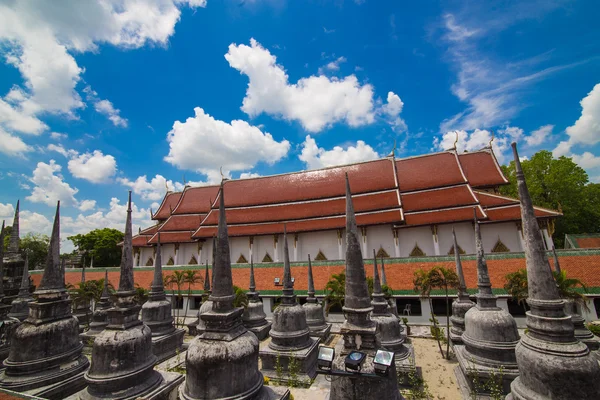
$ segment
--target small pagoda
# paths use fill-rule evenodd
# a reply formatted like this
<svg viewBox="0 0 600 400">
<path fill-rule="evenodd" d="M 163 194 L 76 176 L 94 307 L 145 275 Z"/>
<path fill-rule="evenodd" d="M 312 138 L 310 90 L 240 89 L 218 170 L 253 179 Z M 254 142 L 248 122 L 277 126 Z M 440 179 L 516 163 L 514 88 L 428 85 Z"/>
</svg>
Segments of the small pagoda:
<svg viewBox="0 0 600 400">
<path fill-rule="evenodd" d="M 197 314 L 197 318 L 187 325 L 189 335 L 194 336 L 203 333 L 205 327 L 203 321 L 201 327 L 201 333 L 198 329 L 201 322 L 200 315 L 205 312 L 212 310 L 212 303 L 209 299 L 211 292 L 211 286 L 209 274 L 208 259 L 205 265 L 205 276 L 204 281 L 203 292 L 204 292 L 202 297 L 203 301 L 199 309 Z M 213 245 L 213 256 L 215 250 Z"/>
<path fill-rule="evenodd" d="M 315 296 L 315 292 L 313 274 L 310 253 L 308 256 L 308 289 L 306 303 L 302 306 L 305 310 L 307 323 L 310 331 L 310 336 L 318 338 L 323 342 L 326 342 L 330 335 L 331 328 L 331 324 L 327 323 L 325 319 L 323 304 L 319 302 Z"/>
<path fill-rule="evenodd" d="M 83 296 L 79 296 L 77 300 L 73 302 L 74 304 L 73 315 L 78 319 L 79 323 L 79 328 L 81 334 L 88 329 L 92 315 L 93 314 L 91 308 L 90 301 Z M 85 272 L 85 264 L 82 264 L 81 276 L 80 285 L 80 291 L 85 292 L 86 277 Z"/>
<path fill-rule="evenodd" d="M 108 326 L 108 310 L 112 308 L 113 305 L 110 299 L 108 272 L 106 269 L 103 285 L 103 290 L 99 301 L 95 305 L 95 310 L 94 310 L 89 328 L 86 332 L 80 335 L 84 341 L 84 345 L 91 347 L 95 338 Z"/>
<path fill-rule="evenodd" d="M 284 261 L 283 292 L 280 305 L 273 311 L 273 322 L 270 334 L 270 339 L 261 344 L 260 355 L 263 373 L 270 378 L 287 383 L 290 361 L 298 363 L 298 379 L 308 381 L 316 376 L 317 358 L 319 339 L 311 338 L 307 322 L 306 310 L 297 302 L 292 280 L 286 229 L 284 225 L 283 249 Z M 278 362 L 283 373 L 276 371 Z"/>
<path fill-rule="evenodd" d="M 352 199 L 348 176 L 346 173 L 346 264 L 345 301 L 343 309 L 346 318 L 340 329 L 343 337 L 335 347 L 335 358 L 333 362 L 333 368 L 340 370 L 345 370 L 345 358 L 352 351 L 356 350 L 368 354 L 360 371 L 367 373 L 375 373 L 373 358 L 377 349 L 381 347 L 379 340 L 378 324 L 370 318 L 373 308 L 369 294 L 367 282 Z M 369 399 L 379 399 L 394 400 L 403 399 L 399 391 L 395 363 L 392 363 L 386 378 L 375 380 L 338 377 L 332 380 L 331 385 L 330 398 L 338 400 Z"/>
<path fill-rule="evenodd" d="M 12 301 L 10 311 L 8 315 L 9 317 L 17 319 L 22 322 L 28 317 L 29 313 L 29 304 L 33 302 L 34 300 L 30 292 L 30 282 L 28 266 L 28 255 L 26 254 L 20 289 L 17 298 Z"/>
<path fill-rule="evenodd" d="M 0 363 L 8 357 L 11 345 L 11 337 L 19 322 L 18 320 L 10 316 L 9 311 L 11 310 L 11 306 L 5 303 L 5 296 L 3 278 L 3 274 L 4 270 L 3 265 L 5 225 L 4 220 L 0 232 L 0 325 Z M 25 261 L 25 268 L 27 268 L 28 262 L 28 258 L 26 254 Z"/>
<path fill-rule="evenodd" d="M 12 338 L 9 356 L 4 362 L 6 368 L 0 375 L 0 384 L 1 388 L 49 399 L 62 399 L 85 387 L 84 374 L 89 366 L 89 361 L 82 353 L 83 346 L 79 338 L 78 320 L 72 316 L 71 303 L 65 285 L 64 271 L 60 265 L 60 202 L 58 202 L 46 263 L 42 279 L 34 294 L 37 300 L 29 304 L 29 316 L 16 329 Z"/>
<path fill-rule="evenodd" d="M 519 340 L 519 335 L 514 318 L 505 310 L 497 306 L 497 298 L 492 292 L 491 283 L 484 252 L 479 223 L 477 219 L 476 209 L 474 210 L 475 237 L 477 254 L 477 265 L 478 285 L 477 304 L 466 312 L 464 319 L 465 329 L 462 335 L 463 346 L 455 346 L 454 350 L 459 363 L 455 370 L 463 395 L 467 397 L 474 392 L 488 393 L 490 385 L 486 384 L 491 380 L 501 376 L 501 389 L 506 394 L 510 392 L 510 383 L 518 376 L 519 372 L 515 356 L 515 348 Z M 454 253 L 459 253 L 456 247 Z"/>
<path fill-rule="evenodd" d="M 266 320 L 266 315 L 263 308 L 263 304 L 259 296 L 259 292 L 256 291 L 256 286 L 254 274 L 253 258 L 250 256 L 250 275 L 249 292 L 246 293 L 248 299 L 248 303 L 244 311 L 242 318 L 245 327 L 257 336 L 257 338 L 261 341 L 267 338 L 272 324 Z"/>
<path fill-rule="evenodd" d="M 17 201 L 8 247 L 3 256 L 3 263 L 4 267 L 3 274 L 4 288 L 5 294 L 4 303 L 10 305 L 17 296 L 18 294 L 24 268 L 25 261 L 19 245 L 20 237 L 20 201 Z"/>
<path fill-rule="evenodd" d="M 175 355 L 177 351 L 181 349 L 183 344 L 183 337 L 186 332 L 182 329 L 176 329 L 174 325 L 174 320 L 172 316 L 172 306 L 171 302 L 167 300 L 164 289 L 160 239 L 160 232 L 158 232 L 158 241 L 156 247 L 154 274 L 148 301 L 145 302 L 142 307 L 142 321 L 152 330 L 152 350 L 160 362 Z"/>
<path fill-rule="evenodd" d="M 108 326 L 96 336 L 92 350 L 91 366 L 85 377 L 88 387 L 74 395 L 73 399 L 91 400 L 112 399 L 168 398 L 183 380 L 183 376 L 177 373 L 154 370 L 157 358 L 152 351 L 152 334 L 150 328 L 139 320 L 140 307 L 135 300 L 136 291 L 134 286 L 131 215 L 131 191 L 129 196 L 120 270 L 119 286 L 114 307 L 108 310 Z"/>
<path fill-rule="evenodd" d="M 587 346 L 576 338 L 572 318 L 564 313 L 564 301 L 560 298 L 556 283 L 549 267 L 542 235 L 534 211 L 515 143 L 512 144 L 521 212 L 525 250 L 529 296 L 526 301 L 530 307 L 526 321 L 528 329 L 521 338 L 516 350 L 516 358 L 521 374 L 511 383 L 511 392 L 506 400 L 579 400 L 600 398 L 600 365 Z"/>
<path fill-rule="evenodd" d="M 179 397 L 184 400 L 235 399 L 244 400 L 284 400 L 289 398 L 289 390 L 281 387 L 272 387 L 264 386 L 263 376 L 258 368 L 258 354 L 259 342 L 255 335 L 245 328 L 242 321 L 243 308 L 234 307 L 234 295 L 231 267 L 229 242 L 225 210 L 223 183 L 221 183 L 218 222 L 218 240 L 213 261 L 213 283 L 211 296 L 212 310 L 199 315 L 206 325 L 206 331 L 194 339 L 188 349 L 186 359 L 186 382 L 179 388 Z"/>
<path fill-rule="evenodd" d="M 388 312 L 399 318 L 398 310 L 397 305 L 396 299 L 392 296 L 387 300 L 388 304 Z M 381 285 L 388 287 L 391 293 L 392 289 L 388 286 L 385 270 L 384 257 L 382 256 L 380 257 L 381 265 Z"/>
<path fill-rule="evenodd" d="M 452 315 L 450 319 L 452 326 L 450 330 L 450 338 L 452 345 L 463 345 L 462 336 L 465 330 L 465 315 L 475 304 L 470 300 L 465 281 L 460 254 L 455 232 L 453 227 L 452 231 L 454 243 L 454 250 L 456 270 L 459 282 L 458 294 L 458 298 L 453 301 L 452 306 Z"/>
</svg>

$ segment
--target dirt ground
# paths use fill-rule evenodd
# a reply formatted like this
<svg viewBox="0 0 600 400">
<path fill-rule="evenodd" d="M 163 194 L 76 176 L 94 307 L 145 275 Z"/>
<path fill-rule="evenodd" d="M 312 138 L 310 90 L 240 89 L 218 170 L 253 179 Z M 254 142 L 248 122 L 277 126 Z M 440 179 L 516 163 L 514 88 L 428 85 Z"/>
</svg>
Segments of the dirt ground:
<svg viewBox="0 0 600 400">
<path fill-rule="evenodd" d="M 458 364 L 455 358 L 446 361 L 441 355 L 437 343 L 434 339 L 420 338 L 412 338 L 416 360 L 416 365 L 422 368 L 423 377 L 428 386 L 432 399 L 443 400 L 460 400 L 461 396 L 458 387 L 454 373 L 454 369 Z"/>
</svg>

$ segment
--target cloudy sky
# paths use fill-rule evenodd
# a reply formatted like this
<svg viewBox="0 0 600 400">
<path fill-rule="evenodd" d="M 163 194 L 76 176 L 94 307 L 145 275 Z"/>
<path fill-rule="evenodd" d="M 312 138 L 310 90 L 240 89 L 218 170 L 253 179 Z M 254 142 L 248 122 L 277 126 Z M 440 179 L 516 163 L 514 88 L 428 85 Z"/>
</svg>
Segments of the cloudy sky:
<svg viewBox="0 0 600 400">
<path fill-rule="evenodd" d="M 182 190 L 184 180 L 194 185 L 219 182 L 222 173 L 233 178 L 279 173 L 372 159 L 388 154 L 396 142 L 396 154 L 401 157 L 448 149 L 459 136 L 459 150 L 475 150 L 488 144 L 494 131 L 494 149 L 501 163 L 509 162 L 509 142 L 517 141 L 525 157 L 543 148 L 575 159 L 596 183 L 600 178 L 600 28 L 596 21 L 600 6 L 594 1 L 462 1 L 386 2 L 371 0 L 302 1 L 280 0 L 176 0 L 0 1 L 0 219 L 11 220 L 17 198 L 21 200 L 22 230 L 48 233 L 56 201 L 61 199 L 63 237 L 97 228 L 123 226 L 127 190 L 133 190 L 135 226 L 148 226 L 150 210 L 156 209 L 166 190 Z M 65 239 L 62 250 L 73 249 Z"/>
</svg>

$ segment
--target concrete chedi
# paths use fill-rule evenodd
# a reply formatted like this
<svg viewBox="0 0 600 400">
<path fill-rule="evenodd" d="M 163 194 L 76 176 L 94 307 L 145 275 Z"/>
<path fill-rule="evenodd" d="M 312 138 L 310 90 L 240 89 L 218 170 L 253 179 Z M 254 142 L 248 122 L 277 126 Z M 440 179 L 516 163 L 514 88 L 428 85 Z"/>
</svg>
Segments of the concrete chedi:
<svg viewBox="0 0 600 400">
<path fill-rule="evenodd" d="M 65 287 L 64 272 L 60 266 L 59 254 L 60 239 L 59 235 L 60 223 L 60 202 L 57 207 L 45 268 L 42 279 L 34 294 L 37 300 L 29 304 L 29 316 L 16 329 L 12 337 L 9 357 L 3 362 L 7 369 L 0 374 L 0 387 L 11 390 L 50 399 L 61 399 L 85 387 L 84 373 L 89 366 L 88 360 L 82 353 L 83 346 L 79 338 L 78 320 L 71 314 L 71 302 Z"/>
<path fill-rule="evenodd" d="M 162 267 L 160 236 L 159 231 L 156 252 L 154 275 L 148 300 L 142 305 L 142 320 L 150 329 L 152 333 L 152 350 L 160 362 L 175 355 L 178 350 L 182 347 L 185 330 L 175 328 L 172 313 L 172 306 L 171 302 L 167 300 L 164 289 Z"/>
<path fill-rule="evenodd" d="M 3 279 L 5 295 L 4 302 L 6 304 L 11 304 L 18 294 L 22 275 L 24 268 L 24 258 L 19 248 L 20 216 L 20 201 L 17 201 L 12 228 L 7 249 L 3 256 Z"/>
<path fill-rule="evenodd" d="M 527 302 L 530 307 L 526 317 L 528 330 L 522 337 L 516 349 L 517 363 L 522 374 L 511 383 L 511 393 L 506 400 L 579 400 L 600 398 L 600 365 L 587 346 L 576 338 L 572 318 L 564 312 L 564 301 L 560 299 L 559 293 L 548 264 L 542 237 L 522 170 L 515 143 L 512 143 L 518 190 L 520 200 L 528 283 L 528 297 Z"/>
<path fill-rule="evenodd" d="M 204 322 L 201 321 L 200 316 L 203 313 L 212 310 L 212 301 L 208 300 L 211 293 L 211 285 L 209 275 L 208 261 L 206 261 L 205 270 L 205 274 L 203 291 L 204 291 L 203 297 L 203 301 L 198 311 L 197 315 L 197 319 L 193 321 L 187 325 L 189 334 L 195 336 L 204 332 L 205 328 Z M 214 259 L 214 245 L 213 247 L 213 261 Z"/>
<path fill-rule="evenodd" d="M 131 191 L 129 196 L 120 270 L 120 277 L 115 306 L 108 310 L 108 324 L 104 330 L 96 336 L 92 350 L 91 366 L 85 378 L 89 386 L 75 395 L 76 399 L 135 399 L 139 397 L 148 399 L 165 398 L 182 382 L 183 378 L 180 374 L 159 372 L 153 369 L 158 358 L 152 353 L 152 336 L 150 328 L 138 319 L 140 307 L 135 300 L 135 293 L 133 267 L 131 213 Z"/>
<path fill-rule="evenodd" d="M 92 312 L 89 300 L 81 296 L 74 302 L 74 308 L 73 312 L 74 316 L 78 319 L 79 323 L 79 329 L 81 333 L 88 329 L 90 321 L 92 316 Z M 85 273 L 85 266 L 83 263 L 81 274 L 80 288 L 83 292 L 85 289 L 86 280 Z"/>
<path fill-rule="evenodd" d="M 0 363 L 8 357 L 10 349 L 12 335 L 19 322 L 18 320 L 11 317 L 9 313 L 11 306 L 5 303 L 5 296 L 3 280 L 3 264 L 4 246 L 5 224 L 3 220 L 1 231 L 0 229 L 0 319 L 1 323 L 0 328 Z M 26 255 L 25 266 L 27 269 L 28 261 L 27 256 Z"/>
<path fill-rule="evenodd" d="M 30 289 L 30 283 L 28 267 L 28 257 L 26 253 L 20 289 L 17 298 L 12 301 L 10 311 L 8 315 L 9 317 L 18 319 L 21 322 L 27 318 L 29 314 L 29 304 L 34 301 L 33 297 L 31 296 Z"/>
<path fill-rule="evenodd" d="M 378 324 L 378 340 L 382 348 L 395 353 L 395 359 L 396 367 L 400 373 L 407 375 L 410 371 L 412 365 L 414 365 L 414 354 L 411 346 L 410 348 L 405 344 L 406 336 L 402 334 L 403 330 L 397 317 L 390 312 L 388 302 L 385 300 L 380 281 L 375 250 L 373 250 L 374 259 L 373 268 L 374 275 L 373 280 L 373 292 L 371 304 L 373 308 L 371 319 Z"/>
<path fill-rule="evenodd" d="M 565 299 L 565 313 L 571 316 L 574 326 L 575 337 L 588 346 L 593 355 L 600 359 L 600 355 L 598 351 L 600 348 L 600 339 L 596 336 L 586 327 L 584 318 L 578 313 L 576 302 L 572 299 Z M 556 250 L 553 245 L 554 270 L 558 274 L 562 273 L 561 272 L 560 264 Z"/>
<path fill-rule="evenodd" d="M 213 285 L 210 299 L 213 303 L 212 310 L 200 315 L 206 326 L 205 332 L 190 343 L 186 358 L 186 380 L 179 390 L 179 397 L 184 400 L 198 399 L 286 399 L 290 392 L 282 388 L 270 388 L 263 385 L 263 376 L 258 368 L 258 352 L 259 342 L 255 335 L 247 330 L 242 323 L 243 308 L 233 307 L 234 298 L 229 245 L 224 202 L 223 184 L 221 184 L 218 223 L 218 243 L 213 261 Z"/>
<path fill-rule="evenodd" d="M 502 367 L 502 391 L 507 394 L 510 390 L 510 383 L 518 376 L 519 372 L 515 356 L 515 348 L 519 340 L 519 336 L 515 320 L 508 312 L 497 306 L 497 297 L 493 295 L 481 237 L 480 226 L 477 220 L 476 208 L 474 210 L 475 237 L 477 256 L 478 291 L 476 306 L 467 311 L 464 318 L 465 330 L 461 337 L 465 346 L 456 346 L 455 351 L 459 364 L 456 371 L 463 394 L 475 391 L 477 386 L 482 387 L 491 379 L 496 379 Z"/>
<path fill-rule="evenodd" d="M 294 358 L 298 365 L 298 378 L 304 380 L 316 377 L 316 370 L 319 339 L 311 338 L 305 309 L 297 301 L 292 280 L 286 229 L 284 225 L 283 251 L 284 259 L 283 292 L 281 299 L 281 304 L 273 311 L 273 321 L 270 334 L 271 338 L 261 345 L 260 354 L 263 372 L 272 379 L 287 381 L 290 361 Z M 276 367 L 278 358 L 283 372 L 283 376 L 277 373 Z"/>
<path fill-rule="evenodd" d="M 374 373 L 373 357 L 376 350 L 380 347 L 377 323 L 371 319 L 370 315 L 373 310 L 369 294 L 354 210 L 352 200 L 349 181 L 346 174 L 346 264 L 345 301 L 343 309 L 346 319 L 341 327 L 342 338 L 335 347 L 335 357 L 333 363 L 333 368 L 339 370 L 345 370 L 345 358 L 351 351 L 356 350 L 366 353 L 367 357 L 362 366 L 361 372 Z M 395 363 L 391 364 L 387 378 L 378 380 L 368 379 L 354 379 L 343 377 L 332 378 L 330 396 L 330 400 L 373 399 L 388 399 L 392 400 L 403 399 L 399 392 Z"/>
<path fill-rule="evenodd" d="M 254 274 L 253 260 L 251 256 L 250 261 L 250 279 L 249 290 L 246 294 L 248 298 L 248 303 L 244 311 L 243 317 L 242 317 L 244 326 L 249 330 L 256 335 L 259 340 L 263 340 L 267 337 L 272 324 L 266 320 L 266 315 L 263 308 L 263 304 L 259 297 L 259 294 L 256 290 Z"/>
<path fill-rule="evenodd" d="M 458 345 L 463 344 L 462 335 L 465 330 L 465 315 L 475 304 L 470 299 L 468 294 L 462 266 L 460 254 L 455 232 L 453 227 L 452 231 L 454 243 L 456 270 L 459 282 L 458 294 L 458 298 L 453 301 L 452 306 L 452 315 L 450 319 L 452 326 L 450 330 L 450 337 L 452 345 Z"/>
<path fill-rule="evenodd" d="M 329 337 L 331 329 L 331 324 L 329 324 L 325 321 L 324 308 L 322 304 L 318 302 L 317 298 L 315 296 L 315 292 L 313 275 L 310 254 L 308 256 L 308 289 L 306 302 L 303 306 L 306 313 L 306 319 L 310 332 L 310 336 L 318 338 L 325 342 Z"/>
<path fill-rule="evenodd" d="M 392 314 L 397 317 L 399 317 L 396 301 L 394 297 L 391 297 L 388 301 L 387 299 L 388 305 L 388 312 Z M 385 270 L 384 262 L 384 258 L 382 256 L 381 259 L 381 285 L 386 286 L 391 292 L 391 288 L 389 288 L 387 281 Z"/>
<path fill-rule="evenodd" d="M 108 282 L 108 271 L 105 271 L 105 275 L 103 289 L 100 299 L 95 306 L 90 325 L 90 329 L 81 335 L 81 337 L 91 339 L 93 345 L 93 339 L 107 327 L 108 323 L 108 310 L 113 307 L 110 297 Z"/>
</svg>

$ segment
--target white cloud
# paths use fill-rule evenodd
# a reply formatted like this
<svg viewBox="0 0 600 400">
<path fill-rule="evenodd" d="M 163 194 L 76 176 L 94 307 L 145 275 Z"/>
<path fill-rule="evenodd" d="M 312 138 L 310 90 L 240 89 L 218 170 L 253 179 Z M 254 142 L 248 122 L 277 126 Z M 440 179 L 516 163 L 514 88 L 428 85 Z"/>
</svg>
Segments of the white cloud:
<svg viewBox="0 0 600 400">
<path fill-rule="evenodd" d="M 244 172 L 240 174 L 239 179 L 246 179 L 259 177 L 262 176 L 258 173 Z"/>
<path fill-rule="evenodd" d="M 21 156 L 25 153 L 33 150 L 32 147 L 23 142 L 19 137 L 11 135 L 0 128 L 0 153 L 2 153 L 11 156 Z"/>
<path fill-rule="evenodd" d="M 577 154 L 572 155 L 573 161 L 585 169 L 589 169 L 600 168 L 600 157 L 596 156 L 589 152 L 585 152 L 581 155 L 575 155 Z"/>
<path fill-rule="evenodd" d="M 68 136 L 68 135 L 56 132 L 51 132 L 50 137 L 55 140 L 62 140 L 67 138 Z"/>
<path fill-rule="evenodd" d="M 146 175 L 140 176 L 134 182 L 126 178 L 118 178 L 117 181 L 123 185 L 131 188 L 134 193 L 141 196 L 143 200 L 149 200 L 153 201 L 162 200 L 168 188 L 171 191 L 180 191 L 184 188 L 183 184 L 169 180 L 158 174 L 148 182 Z"/>
<path fill-rule="evenodd" d="M 231 66 L 249 77 L 249 83 L 241 109 L 252 117 L 264 113 L 280 117 L 289 121 L 299 121 L 305 129 L 311 132 L 318 132 L 337 122 L 343 122 L 353 127 L 374 123 L 375 119 L 373 88 L 370 84 L 361 85 L 353 74 L 342 79 L 317 76 L 302 78 L 295 84 L 290 84 L 288 76 L 282 66 L 278 65 L 275 57 L 252 38 L 250 46 L 231 44 L 225 57 Z"/>
<path fill-rule="evenodd" d="M 320 75 L 324 74 L 328 71 L 333 71 L 331 72 L 339 71 L 340 67 L 340 64 L 344 63 L 348 60 L 345 57 L 341 56 L 342 57 L 339 57 L 335 60 L 330 62 L 323 67 L 319 68 L 319 73 Z"/>
<path fill-rule="evenodd" d="M 299 159 L 305 163 L 308 169 L 317 169 L 331 166 L 348 164 L 375 159 L 379 158 L 378 153 L 370 146 L 361 140 L 357 141 L 356 146 L 347 146 L 345 149 L 339 145 L 330 150 L 326 150 L 317 146 L 316 141 L 309 135 L 307 135 L 303 144 L 301 153 Z"/>
<path fill-rule="evenodd" d="M 4 220 L 8 220 L 14 216 L 14 212 L 15 210 L 13 205 L 9 203 L 7 204 L 0 203 L 0 219 Z"/>
<path fill-rule="evenodd" d="M 458 134 L 458 140 L 456 147 L 458 152 L 471 151 L 476 151 L 488 146 L 492 138 L 492 133 L 488 130 L 476 129 L 469 132 L 464 130 L 450 131 L 442 135 L 441 139 L 438 137 L 434 138 L 434 149 L 441 150 L 445 150 L 453 148 Z M 509 142 L 512 140 L 509 134 L 502 134 L 495 135 L 492 144 L 492 148 L 497 159 L 502 164 L 506 158 L 505 154 L 509 147 Z"/>
<path fill-rule="evenodd" d="M 387 103 L 381 107 L 383 113 L 386 117 L 387 121 L 395 132 L 401 132 L 406 130 L 407 128 L 405 121 L 401 117 L 400 119 L 400 114 L 403 110 L 404 104 L 400 97 L 396 94 L 394 92 L 390 91 L 387 96 Z"/>
<path fill-rule="evenodd" d="M 569 152 L 572 146 L 577 145 L 594 145 L 600 142 L 600 83 L 595 85 L 593 89 L 580 102 L 582 109 L 581 115 L 575 123 L 567 128 L 566 132 L 569 137 L 568 141 L 560 143 L 558 147 L 554 150 L 555 155 L 563 155 Z"/>
<path fill-rule="evenodd" d="M 93 210 L 96 206 L 96 201 L 94 200 L 83 200 L 79 205 L 79 210 L 84 212 L 87 211 Z"/>
<path fill-rule="evenodd" d="M 541 145 L 552 132 L 554 125 L 544 125 L 536 130 L 532 131 L 530 135 L 525 138 L 526 143 L 530 146 L 537 146 Z"/>
<path fill-rule="evenodd" d="M 170 147 L 169 154 L 165 157 L 166 161 L 180 168 L 192 170 L 208 175 L 210 181 L 220 180 L 219 170 L 222 166 L 224 172 L 247 170 L 254 167 L 259 161 L 273 164 L 285 156 L 290 148 L 290 144 L 286 139 L 279 142 L 273 139 L 272 135 L 241 120 L 234 120 L 229 123 L 215 119 L 204 112 L 203 108 L 195 107 L 195 116 L 189 118 L 184 122 L 176 121 L 167 138 Z"/>
<path fill-rule="evenodd" d="M 72 54 L 76 52 L 97 51 L 100 44 L 106 43 L 125 48 L 138 48 L 148 43 L 166 45 L 181 15 L 180 6 L 205 7 L 206 0 L 115 1 L 100 1 L 50 2 L 4 2 L 0 4 L 0 41 L 6 51 L 6 61 L 18 69 L 24 81 L 24 87 L 13 90 L 0 103 L 0 125 L 12 131 L 39 134 L 48 128 L 37 118 L 43 113 L 62 115 L 71 118 L 76 118 L 76 110 L 83 108 L 84 104 L 76 89 L 83 71 L 78 65 Z"/>
<path fill-rule="evenodd" d="M 29 180 L 35 185 L 31 194 L 27 199 L 33 202 L 37 202 L 46 204 L 50 206 L 55 206 L 57 201 L 60 200 L 62 205 L 67 206 L 77 206 L 77 201 L 74 196 L 79 190 L 71 187 L 68 183 L 64 181 L 60 172 L 62 168 L 60 165 L 56 164 L 54 160 L 50 160 L 49 164 L 39 161 L 36 168 L 33 172 L 33 176 Z"/>
<path fill-rule="evenodd" d="M 117 166 L 115 158 L 110 155 L 104 155 L 100 150 L 96 150 L 91 153 L 86 153 L 73 157 L 68 163 L 68 169 L 74 177 L 86 180 L 93 183 L 104 183 L 109 182 L 111 177 L 114 176 L 117 170 Z"/>
<path fill-rule="evenodd" d="M 86 99 L 94 104 L 94 108 L 97 112 L 106 116 L 115 126 L 120 127 L 126 128 L 128 125 L 128 120 L 120 116 L 120 110 L 114 108 L 113 104 L 108 100 L 104 99 L 100 99 L 95 91 L 88 85 L 84 90 L 86 94 Z"/>
<path fill-rule="evenodd" d="M 524 131 L 522 128 L 510 126 L 507 126 L 507 127 L 499 131 L 499 132 L 504 134 L 508 136 L 511 140 L 516 141 L 520 140 L 523 137 Z"/>
<path fill-rule="evenodd" d="M 66 150 L 63 146 L 59 144 L 60 145 L 53 144 L 49 144 L 47 147 L 48 150 L 57 152 L 65 157 L 69 157 L 69 151 L 75 151 L 73 150 Z"/>
</svg>

